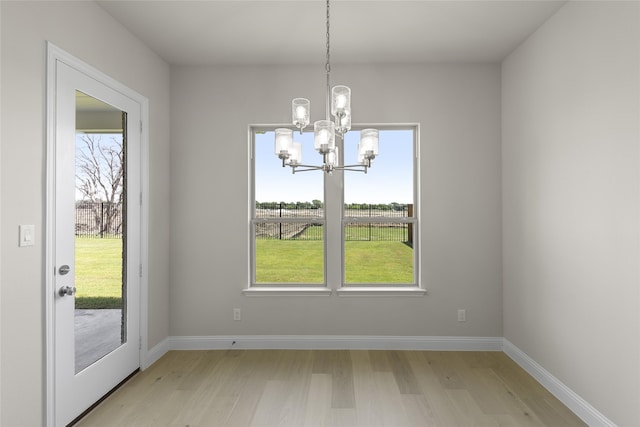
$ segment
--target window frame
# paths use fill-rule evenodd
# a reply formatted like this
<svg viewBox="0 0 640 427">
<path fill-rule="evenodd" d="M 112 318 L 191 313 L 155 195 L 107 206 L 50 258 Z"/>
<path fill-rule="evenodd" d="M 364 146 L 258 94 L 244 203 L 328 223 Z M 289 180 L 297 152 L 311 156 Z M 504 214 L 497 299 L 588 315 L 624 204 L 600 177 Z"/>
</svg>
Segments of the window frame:
<svg viewBox="0 0 640 427">
<path fill-rule="evenodd" d="M 344 171 L 335 171 L 330 175 L 323 172 L 323 202 L 324 210 L 322 220 L 313 220 L 323 225 L 324 283 L 256 283 L 256 223 L 284 223 L 309 221 L 304 218 L 288 218 L 281 220 L 277 218 L 256 218 L 255 177 L 255 146 L 257 133 L 273 131 L 279 127 L 291 127 L 291 124 L 269 125 L 249 125 L 248 130 L 249 153 L 248 160 L 249 190 L 248 194 L 249 212 L 249 284 L 242 292 L 246 295 L 306 295 L 329 296 L 335 291 L 337 295 L 378 295 L 421 296 L 426 294 L 426 290 L 421 287 L 420 258 L 420 172 L 419 168 L 420 160 L 419 147 L 420 135 L 419 124 L 352 124 L 352 131 L 360 131 L 366 128 L 376 128 L 381 131 L 392 130 L 412 130 L 413 137 L 413 217 L 394 218 L 376 217 L 376 221 L 409 223 L 413 224 L 413 283 L 407 284 L 373 283 L 346 283 L 345 252 L 345 225 L 354 222 L 370 222 L 370 219 L 356 219 L 345 216 L 344 197 Z M 344 141 L 340 138 L 336 138 L 336 143 L 339 147 L 340 164 L 344 164 Z M 274 163 L 279 161 L 274 154 Z M 320 163 L 318 159 L 312 163 Z"/>
<path fill-rule="evenodd" d="M 250 125 L 248 129 L 249 151 L 249 184 L 250 188 L 248 201 L 249 205 L 249 240 L 250 244 L 249 269 L 249 285 L 242 291 L 246 295 L 268 295 L 277 294 L 330 296 L 332 292 L 328 285 L 327 276 L 327 250 L 326 245 L 327 231 L 326 210 L 324 211 L 323 218 L 313 220 L 323 226 L 323 283 L 256 283 L 256 224 L 273 223 L 277 224 L 284 223 L 308 222 L 307 218 L 256 218 L 255 175 L 255 152 L 256 134 L 260 132 L 273 132 L 276 128 L 291 127 L 290 123 L 279 125 Z M 323 179 L 323 199 L 326 199 L 326 184 Z M 273 159 L 276 165 L 279 160 L 274 154 Z"/>
<path fill-rule="evenodd" d="M 358 131 L 370 127 L 376 128 L 380 131 L 412 131 L 413 139 L 412 143 L 413 149 L 412 163 L 413 169 L 413 209 L 411 217 L 393 217 L 389 216 L 373 217 L 362 217 L 346 216 L 344 200 L 341 204 L 341 276 L 340 287 L 336 289 L 338 295 L 394 295 L 401 296 L 416 295 L 420 296 L 426 294 L 426 290 L 421 287 L 420 264 L 420 167 L 420 154 L 419 150 L 420 132 L 420 124 L 381 124 L 352 126 L 352 130 Z M 346 225 L 356 223 L 364 224 L 369 223 L 373 220 L 382 223 L 399 223 L 412 224 L 413 258 L 413 283 L 346 283 Z M 344 181 L 343 182 L 342 198 L 344 199 Z M 380 156 L 384 155 L 382 144 Z"/>
</svg>

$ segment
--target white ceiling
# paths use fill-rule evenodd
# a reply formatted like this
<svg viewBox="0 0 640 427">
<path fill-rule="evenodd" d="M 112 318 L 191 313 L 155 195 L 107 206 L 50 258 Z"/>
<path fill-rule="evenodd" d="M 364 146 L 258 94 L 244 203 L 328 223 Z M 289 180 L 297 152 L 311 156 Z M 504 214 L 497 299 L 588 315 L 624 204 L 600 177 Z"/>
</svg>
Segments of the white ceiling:
<svg viewBox="0 0 640 427">
<path fill-rule="evenodd" d="M 414 63 L 437 62 L 496 62 L 501 60 L 562 6 L 566 1 L 535 0 L 469 1 L 447 0 L 438 1 L 428 0 L 333 0 L 331 4 L 331 63 Z M 325 63 L 325 2 L 321 0 L 198 0 L 148 0 L 142 1 L 104 0 L 97 3 L 170 64 L 191 65 L 226 64 L 308 64 Z"/>
</svg>

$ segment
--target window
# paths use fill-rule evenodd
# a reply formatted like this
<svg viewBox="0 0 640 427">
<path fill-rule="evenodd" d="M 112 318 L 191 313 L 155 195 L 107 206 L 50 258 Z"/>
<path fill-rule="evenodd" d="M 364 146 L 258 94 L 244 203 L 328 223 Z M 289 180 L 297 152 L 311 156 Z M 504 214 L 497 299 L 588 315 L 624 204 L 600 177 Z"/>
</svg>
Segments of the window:
<svg viewBox="0 0 640 427">
<path fill-rule="evenodd" d="M 258 285 L 323 285 L 325 281 L 324 246 L 324 189 L 322 173 L 300 173 L 293 177 L 290 168 L 283 168 L 279 160 L 274 154 L 274 146 L 275 134 L 273 129 L 265 130 L 254 129 L 253 133 L 253 212 L 252 229 L 253 269 L 253 284 Z M 313 133 L 306 133 L 295 138 L 303 143 L 303 158 L 309 159 L 313 157 Z"/>
<path fill-rule="evenodd" d="M 274 154 L 275 127 L 251 127 L 251 242 L 251 284 L 249 290 L 318 289 L 337 290 L 341 293 L 411 291 L 424 292 L 419 288 L 418 261 L 417 144 L 417 126 L 380 127 L 380 154 L 366 173 L 336 171 L 331 175 L 318 171 L 292 173 Z M 294 141 L 302 143 L 302 164 L 320 164 L 321 158 L 313 149 L 313 130 L 294 135 Z M 347 133 L 341 149 L 345 164 L 355 164 L 361 126 Z"/>
<path fill-rule="evenodd" d="M 344 245 L 344 286 L 357 285 L 413 285 L 417 283 L 416 277 L 414 245 L 417 221 L 415 214 L 415 180 L 414 129 L 388 129 L 380 130 L 379 155 L 374 161 L 373 167 L 365 174 L 345 173 L 344 180 L 343 239 Z M 354 163 L 359 139 L 359 131 L 345 134 L 344 148 L 346 164 Z"/>
</svg>

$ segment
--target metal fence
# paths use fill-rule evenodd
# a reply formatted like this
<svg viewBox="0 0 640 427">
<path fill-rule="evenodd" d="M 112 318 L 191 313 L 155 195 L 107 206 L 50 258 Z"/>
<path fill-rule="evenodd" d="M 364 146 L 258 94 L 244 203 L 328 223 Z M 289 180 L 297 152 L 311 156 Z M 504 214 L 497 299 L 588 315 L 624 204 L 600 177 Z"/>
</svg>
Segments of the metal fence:
<svg viewBox="0 0 640 427">
<path fill-rule="evenodd" d="M 413 228 L 411 223 L 380 221 L 374 219 L 379 218 L 407 218 L 413 215 L 413 205 L 408 204 L 380 205 L 344 205 L 344 216 L 348 218 L 371 218 L 372 222 L 348 222 L 345 227 L 345 241 L 398 241 L 411 243 L 413 239 L 412 232 Z M 283 218 L 283 222 L 255 222 L 255 236 L 259 239 L 286 240 L 323 240 L 323 229 L 321 224 L 313 221 L 306 222 L 286 222 L 287 218 L 301 218 L 305 219 L 322 218 L 324 214 L 323 206 L 309 207 L 302 204 L 274 203 L 260 203 L 256 208 L 256 219 L 268 219 L 272 220 Z"/>
<path fill-rule="evenodd" d="M 312 207 L 305 203 L 261 203 L 256 206 L 256 218 L 322 218 L 324 215 L 324 210 L 322 206 L 318 206 Z"/>
<path fill-rule="evenodd" d="M 410 242 L 412 238 L 411 233 L 411 224 L 407 223 L 382 223 L 368 222 L 366 223 L 347 223 L 344 232 L 346 241 L 393 241 Z"/>
<path fill-rule="evenodd" d="M 255 218 L 322 218 L 324 215 L 324 209 L 322 205 L 318 205 L 314 206 L 310 203 L 261 203 L 257 204 Z M 370 217 L 405 218 L 412 215 L 412 204 L 346 204 L 344 207 L 344 217 Z"/>
<path fill-rule="evenodd" d="M 282 240 L 323 240 L 323 228 L 321 224 L 312 223 L 286 222 L 280 222 L 276 223 L 272 222 L 266 223 L 255 223 L 255 229 L 256 237 L 261 239 Z"/>
<path fill-rule="evenodd" d="M 122 220 L 122 215 L 123 211 L 121 203 L 95 202 L 76 202 L 75 213 L 75 233 L 77 237 L 98 238 L 122 238 L 123 225 Z"/>
</svg>

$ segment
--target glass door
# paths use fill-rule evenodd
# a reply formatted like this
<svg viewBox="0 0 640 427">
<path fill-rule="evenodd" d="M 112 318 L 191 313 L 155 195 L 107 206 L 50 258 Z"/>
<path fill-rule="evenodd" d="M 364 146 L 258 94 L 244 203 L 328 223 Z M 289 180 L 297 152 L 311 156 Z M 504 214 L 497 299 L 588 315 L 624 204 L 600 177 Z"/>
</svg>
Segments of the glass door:
<svg viewBox="0 0 640 427">
<path fill-rule="evenodd" d="M 127 113 L 80 91 L 76 90 L 75 185 L 75 308 L 74 312 L 75 346 L 75 373 L 79 372 L 108 354 L 127 341 L 126 312 L 126 243 L 127 239 L 126 194 L 126 169 Z"/>
<path fill-rule="evenodd" d="M 141 158 L 140 103 L 105 83 L 58 60 L 56 64 L 55 127 L 55 165 L 54 218 L 52 231 L 55 294 L 53 306 L 54 387 L 55 425 L 68 425 L 140 366 L 140 267 L 141 181 L 140 162 Z"/>
</svg>

